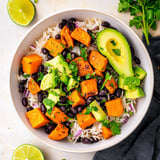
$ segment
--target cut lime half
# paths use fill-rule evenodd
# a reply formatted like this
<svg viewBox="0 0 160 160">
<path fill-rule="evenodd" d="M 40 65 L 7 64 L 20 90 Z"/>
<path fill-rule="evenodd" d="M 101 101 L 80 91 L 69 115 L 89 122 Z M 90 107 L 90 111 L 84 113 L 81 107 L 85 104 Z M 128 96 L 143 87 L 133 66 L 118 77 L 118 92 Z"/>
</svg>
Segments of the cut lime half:
<svg viewBox="0 0 160 160">
<path fill-rule="evenodd" d="M 29 0 L 9 0 L 7 5 L 8 13 L 12 21 L 17 24 L 23 26 L 27 26 L 31 23 L 35 16 L 35 12 L 36 12 L 34 4 Z"/>
<path fill-rule="evenodd" d="M 43 154 L 40 149 L 33 145 L 29 144 L 25 144 L 21 145 L 15 149 L 14 154 L 13 152 L 12 160 L 44 160 L 44 158 Z"/>
</svg>

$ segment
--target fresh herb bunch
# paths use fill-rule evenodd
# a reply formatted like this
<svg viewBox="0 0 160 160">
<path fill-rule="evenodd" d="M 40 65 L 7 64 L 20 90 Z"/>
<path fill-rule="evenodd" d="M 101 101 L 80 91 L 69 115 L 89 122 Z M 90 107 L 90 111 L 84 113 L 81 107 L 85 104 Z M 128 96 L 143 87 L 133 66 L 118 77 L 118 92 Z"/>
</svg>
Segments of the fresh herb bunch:
<svg viewBox="0 0 160 160">
<path fill-rule="evenodd" d="M 120 0 L 118 8 L 119 13 L 120 12 L 125 12 L 129 10 L 131 16 L 134 16 L 132 20 L 130 20 L 129 24 L 131 27 L 134 26 L 138 29 L 142 28 L 144 34 L 146 39 L 147 44 L 149 45 L 149 32 L 150 28 L 154 30 L 156 30 L 157 24 L 156 26 L 156 21 L 160 20 L 160 0 Z"/>
</svg>

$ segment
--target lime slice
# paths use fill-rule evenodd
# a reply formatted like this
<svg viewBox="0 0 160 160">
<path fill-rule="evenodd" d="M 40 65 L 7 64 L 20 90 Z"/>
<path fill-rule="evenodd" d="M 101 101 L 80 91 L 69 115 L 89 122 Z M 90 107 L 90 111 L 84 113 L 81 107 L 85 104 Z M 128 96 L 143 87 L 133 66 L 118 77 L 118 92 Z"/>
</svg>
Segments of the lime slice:
<svg viewBox="0 0 160 160">
<path fill-rule="evenodd" d="M 8 13 L 12 21 L 17 24 L 23 26 L 27 26 L 31 23 L 35 16 L 35 11 L 36 13 L 34 5 L 30 0 L 9 0 L 7 5 Z"/>
<path fill-rule="evenodd" d="M 14 154 L 13 152 L 12 160 L 44 160 L 44 158 L 43 154 L 40 149 L 33 145 L 29 144 L 25 144 L 21 145 L 15 149 Z"/>
</svg>

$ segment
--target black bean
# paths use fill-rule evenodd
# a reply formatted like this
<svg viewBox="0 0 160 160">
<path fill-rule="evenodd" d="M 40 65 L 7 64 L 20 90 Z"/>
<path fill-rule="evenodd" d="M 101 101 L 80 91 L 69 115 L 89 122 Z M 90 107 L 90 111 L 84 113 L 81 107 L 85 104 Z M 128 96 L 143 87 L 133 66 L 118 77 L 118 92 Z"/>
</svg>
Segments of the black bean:
<svg viewBox="0 0 160 160">
<path fill-rule="evenodd" d="M 116 97 L 120 98 L 122 93 L 122 89 L 118 88 L 115 92 Z"/>
<path fill-rule="evenodd" d="M 65 114 L 67 111 L 67 110 L 66 106 L 60 106 L 60 110 L 64 112 Z"/>
<path fill-rule="evenodd" d="M 64 25 L 61 21 L 61 23 L 59 23 L 59 27 L 61 30 L 64 26 Z"/>
<path fill-rule="evenodd" d="M 41 49 L 42 53 L 46 55 L 47 54 L 49 54 L 49 50 L 45 48 L 43 48 Z"/>
<path fill-rule="evenodd" d="M 69 19 L 73 21 L 71 22 L 76 22 L 76 18 L 73 17 Z"/>
<path fill-rule="evenodd" d="M 50 132 L 50 131 L 47 126 L 44 128 L 44 130 L 48 135 Z"/>
<path fill-rule="evenodd" d="M 58 85 L 54 88 L 56 89 L 60 89 L 60 85 Z"/>
<path fill-rule="evenodd" d="M 77 114 L 77 110 L 71 107 L 71 109 L 70 109 L 73 114 Z"/>
<path fill-rule="evenodd" d="M 51 55 L 47 55 L 48 60 L 51 60 L 53 57 Z"/>
<path fill-rule="evenodd" d="M 93 124 L 87 127 L 85 128 L 87 129 L 91 128 L 93 125 Z"/>
<path fill-rule="evenodd" d="M 87 100 L 87 105 L 89 105 L 94 99 L 94 97 L 88 97 Z"/>
<path fill-rule="evenodd" d="M 61 97 L 60 99 L 60 103 L 64 103 L 63 104 L 66 102 L 67 98 L 65 97 Z"/>
<path fill-rule="evenodd" d="M 72 27 L 71 23 L 66 22 L 68 23 L 66 24 L 67 28 L 71 29 Z"/>
<path fill-rule="evenodd" d="M 104 27 L 110 27 L 110 23 L 106 21 L 104 21 L 100 24 Z"/>
<path fill-rule="evenodd" d="M 45 108 L 44 104 L 42 104 L 40 105 L 41 111 L 42 113 L 46 113 L 46 106 Z"/>
<path fill-rule="evenodd" d="M 64 124 L 67 128 L 71 128 L 70 127 L 71 122 L 64 122 Z"/>
<path fill-rule="evenodd" d="M 135 56 L 134 55 L 134 60 L 136 64 L 140 64 L 141 62 L 139 58 Z"/>
<path fill-rule="evenodd" d="M 106 96 L 107 92 L 106 90 L 102 90 L 97 94 L 100 96 Z"/>
<path fill-rule="evenodd" d="M 67 86 L 65 86 L 61 88 L 64 90 L 62 91 L 67 92 L 68 91 L 67 88 Z"/>
<path fill-rule="evenodd" d="M 35 80 L 37 80 L 39 76 L 39 74 L 37 73 L 35 73 L 30 76 Z"/>
<path fill-rule="evenodd" d="M 107 73 L 111 74 L 111 70 L 106 69 L 105 73 L 109 72 Z"/>
<path fill-rule="evenodd" d="M 98 79 L 97 83 L 101 85 L 102 85 L 104 80 L 102 79 Z"/>
<path fill-rule="evenodd" d="M 40 91 L 38 94 L 38 101 L 41 103 L 43 100 L 43 95 Z"/>
<path fill-rule="evenodd" d="M 118 29 L 112 26 L 108 27 L 115 30 L 116 30 Z"/>
<path fill-rule="evenodd" d="M 22 67 L 19 69 L 19 75 L 22 75 L 24 73 Z"/>
<path fill-rule="evenodd" d="M 50 132 L 56 128 L 56 125 L 54 124 L 48 124 L 48 128 Z"/>
<path fill-rule="evenodd" d="M 133 47 L 131 45 L 130 47 L 132 58 L 134 56 L 135 52 Z"/>
<path fill-rule="evenodd" d="M 71 59 L 75 59 L 76 57 L 76 53 L 75 52 L 71 52 Z"/>
<path fill-rule="evenodd" d="M 64 26 L 67 22 L 67 20 L 66 19 L 62 19 L 62 22 L 61 22 Z"/>
<path fill-rule="evenodd" d="M 69 111 L 68 113 L 67 111 L 67 115 L 71 118 L 74 118 L 74 114 L 73 113 Z"/>
<path fill-rule="evenodd" d="M 81 142 L 82 140 L 82 138 L 80 136 L 77 141 L 77 142 Z"/>
<path fill-rule="evenodd" d="M 44 70 L 44 66 L 42 65 L 40 65 L 38 69 L 38 72 L 43 72 Z"/>
<path fill-rule="evenodd" d="M 87 29 L 87 33 L 90 34 L 93 32 L 89 29 Z"/>
<path fill-rule="evenodd" d="M 34 107 L 29 106 L 31 107 L 27 107 L 26 111 L 27 109 L 27 113 L 28 112 L 34 109 L 32 108 Z"/>
<path fill-rule="evenodd" d="M 56 34 L 55 37 L 55 39 L 60 39 L 61 38 L 60 34 Z"/>
<path fill-rule="evenodd" d="M 102 96 L 99 97 L 98 95 L 97 100 L 100 102 L 105 100 L 106 102 L 108 100 L 107 96 L 103 97 L 105 96 L 102 97 Z"/>
<path fill-rule="evenodd" d="M 82 111 L 84 107 L 83 106 L 79 106 L 77 107 L 77 111 L 78 113 L 82 112 Z"/>
<path fill-rule="evenodd" d="M 97 142 L 97 140 L 92 137 L 90 137 L 90 141 L 93 143 Z"/>
<path fill-rule="evenodd" d="M 83 138 L 82 141 L 82 143 L 87 144 L 91 144 L 93 142 L 89 141 L 91 140 L 87 138 Z"/>
<path fill-rule="evenodd" d="M 66 47 L 62 52 L 63 57 L 65 58 L 69 52 L 69 51 Z"/>
<path fill-rule="evenodd" d="M 27 98 L 23 97 L 22 100 L 23 107 L 24 105 L 25 107 L 28 105 L 28 101 Z"/>
<path fill-rule="evenodd" d="M 116 99 L 115 98 L 114 94 L 110 94 L 110 100 Z"/>
<path fill-rule="evenodd" d="M 80 80 L 81 82 L 85 80 L 85 78 L 84 77 L 80 77 Z"/>
<path fill-rule="evenodd" d="M 91 44 L 95 42 L 95 40 L 93 39 L 91 39 Z"/>
<path fill-rule="evenodd" d="M 27 81 L 28 80 L 21 80 L 20 83 L 21 85 L 25 85 Z"/>
<path fill-rule="evenodd" d="M 23 84 L 19 84 L 19 92 L 22 93 L 24 92 L 25 88 Z"/>
</svg>

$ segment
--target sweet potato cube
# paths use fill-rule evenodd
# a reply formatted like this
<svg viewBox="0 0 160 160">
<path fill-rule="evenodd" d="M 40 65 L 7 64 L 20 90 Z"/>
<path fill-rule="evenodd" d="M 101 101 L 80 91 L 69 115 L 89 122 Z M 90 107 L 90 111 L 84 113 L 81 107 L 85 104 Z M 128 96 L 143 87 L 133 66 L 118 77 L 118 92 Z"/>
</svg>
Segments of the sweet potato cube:
<svg viewBox="0 0 160 160">
<path fill-rule="evenodd" d="M 42 57 L 36 54 L 31 54 L 33 55 L 30 55 L 23 57 L 22 62 L 21 60 L 22 66 L 24 73 L 31 74 L 35 73 L 39 70 L 38 69 L 42 62 Z"/>
<path fill-rule="evenodd" d="M 29 82 L 28 83 L 28 88 L 32 95 L 33 95 L 37 94 L 40 90 L 41 92 L 41 88 L 40 87 L 33 78 L 30 78 Z"/>
<path fill-rule="evenodd" d="M 84 30 L 80 28 L 76 28 L 71 34 L 71 37 L 76 40 L 80 42 L 88 47 L 90 46 L 91 40 L 91 36 Z"/>
<path fill-rule="evenodd" d="M 81 90 L 82 96 L 86 98 L 86 99 L 91 96 L 97 95 L 98 94 L 97 83 L 96 79 L 89 79 L 91 80 L 86 80 L 81 82 Z"/>
<path fill-rule="evenodd" d="M 69 132 L 68 128 L 61 124 L 58 124 L 56 128 L 48 135 L 49 138 L 55 140 L 61 140 L 68 136 L 68 130 Z"/>
<path fill-rule="evenodd" d="M 72 39 L 69 28 L 68 29 L 65 25 L 61 31 L 61 40 L 62 44 L 66 46 L 67 48 L 72 47 L 74 47 L 73 39 Z"/>
<path fill-rule="evenodd" d="M 66 121 L 67 121 L 68 117 L 66 114 L 56 107 L 54 107 L 50 115 L 46 112 L 46 114 L 45 115 L 54 122 L 58 124 L 58 123 L 62 123 Z"/>
<path fill-rule="evenodd" d="M 97 51 L 92 50 L 89 56 L 89 61 L 92 66 L 98 70 L 102 72 L 104 72 L 108 63 L 108 59 L 107 58 L 103 56 Z"/>
<path fill-rule="evenodd" d="M 85 109 L 82 111 L 83 112 L 76 115 L 77 119 L 78 122 L 80 127 L 83 129 L 84 129 L 90 126 L 95 123 L 96 123 L 96 119 L 90 114 L 86 114 L 88 115 L 84 114 L 86 113 L 86 109 Z"/>
<path fill-rule="evenodd" d="M 105 86 L 112 95 L 116 89 L 117 89 L 118 85 L 113 78 L 112 76 L 111 80 L 107 80 L 106 84 L 105 85 Z"/>
<path fill-rule="evenodd" d="M 72 94 L 68 96 L 68 99 L 73 102 L 72 107 L 74 108 L 79 105 L 84 105 L 86 103 L 84 99 L 81 97 L 80 93 L 76 90 L 75 90 L 71 93 Z"/>
<path fill-rule="evenodd" d="M 78 57 L 73 60 L 73 61 L 77 63 L 78 71 L 78 75 L 82 77 L 88 74 L 92 74 L 93 72 L 93 70 L 91 66 L 88 61 L 83 61 L 85 60 L 81 57 Z"/>
<path fill-rule="evenodd" d="M 108 139 L 109 138 L 113 135 L 110 129 L 106 127 L 102 126 L 102 134 L 104 138 L 104 139 Z"/>
<path fill-rule="evenodd" d="M 44 126 L 50 122 L 41 111 L 41 109 L 40 108 L 36 108 L 32 110 L 27 112 L 26 115 L 26 116 L 29 120 L 29 121 L 31 124 L 33 128 L 39 128 L 43 126 Z"/>
<path fill-rule="evenodd" d="M 108 116 L 119 117 L 123 114 L 124 108 L 123 109 L 122 99 L 120 98 L 119 98 L 105 102 L 106 107 L 108 115 Z"/>
<path fill-rule="evenodd" d="M 51 55 L 54 57 L 56 57 L 59 53 L 60 55 L 63 50 L 64 50 L 65 46 L 57 40 L 56 41 L 53 37 L 49 39 L 44 46 L 45 48 L 49 50 Z"/>
</svg>

